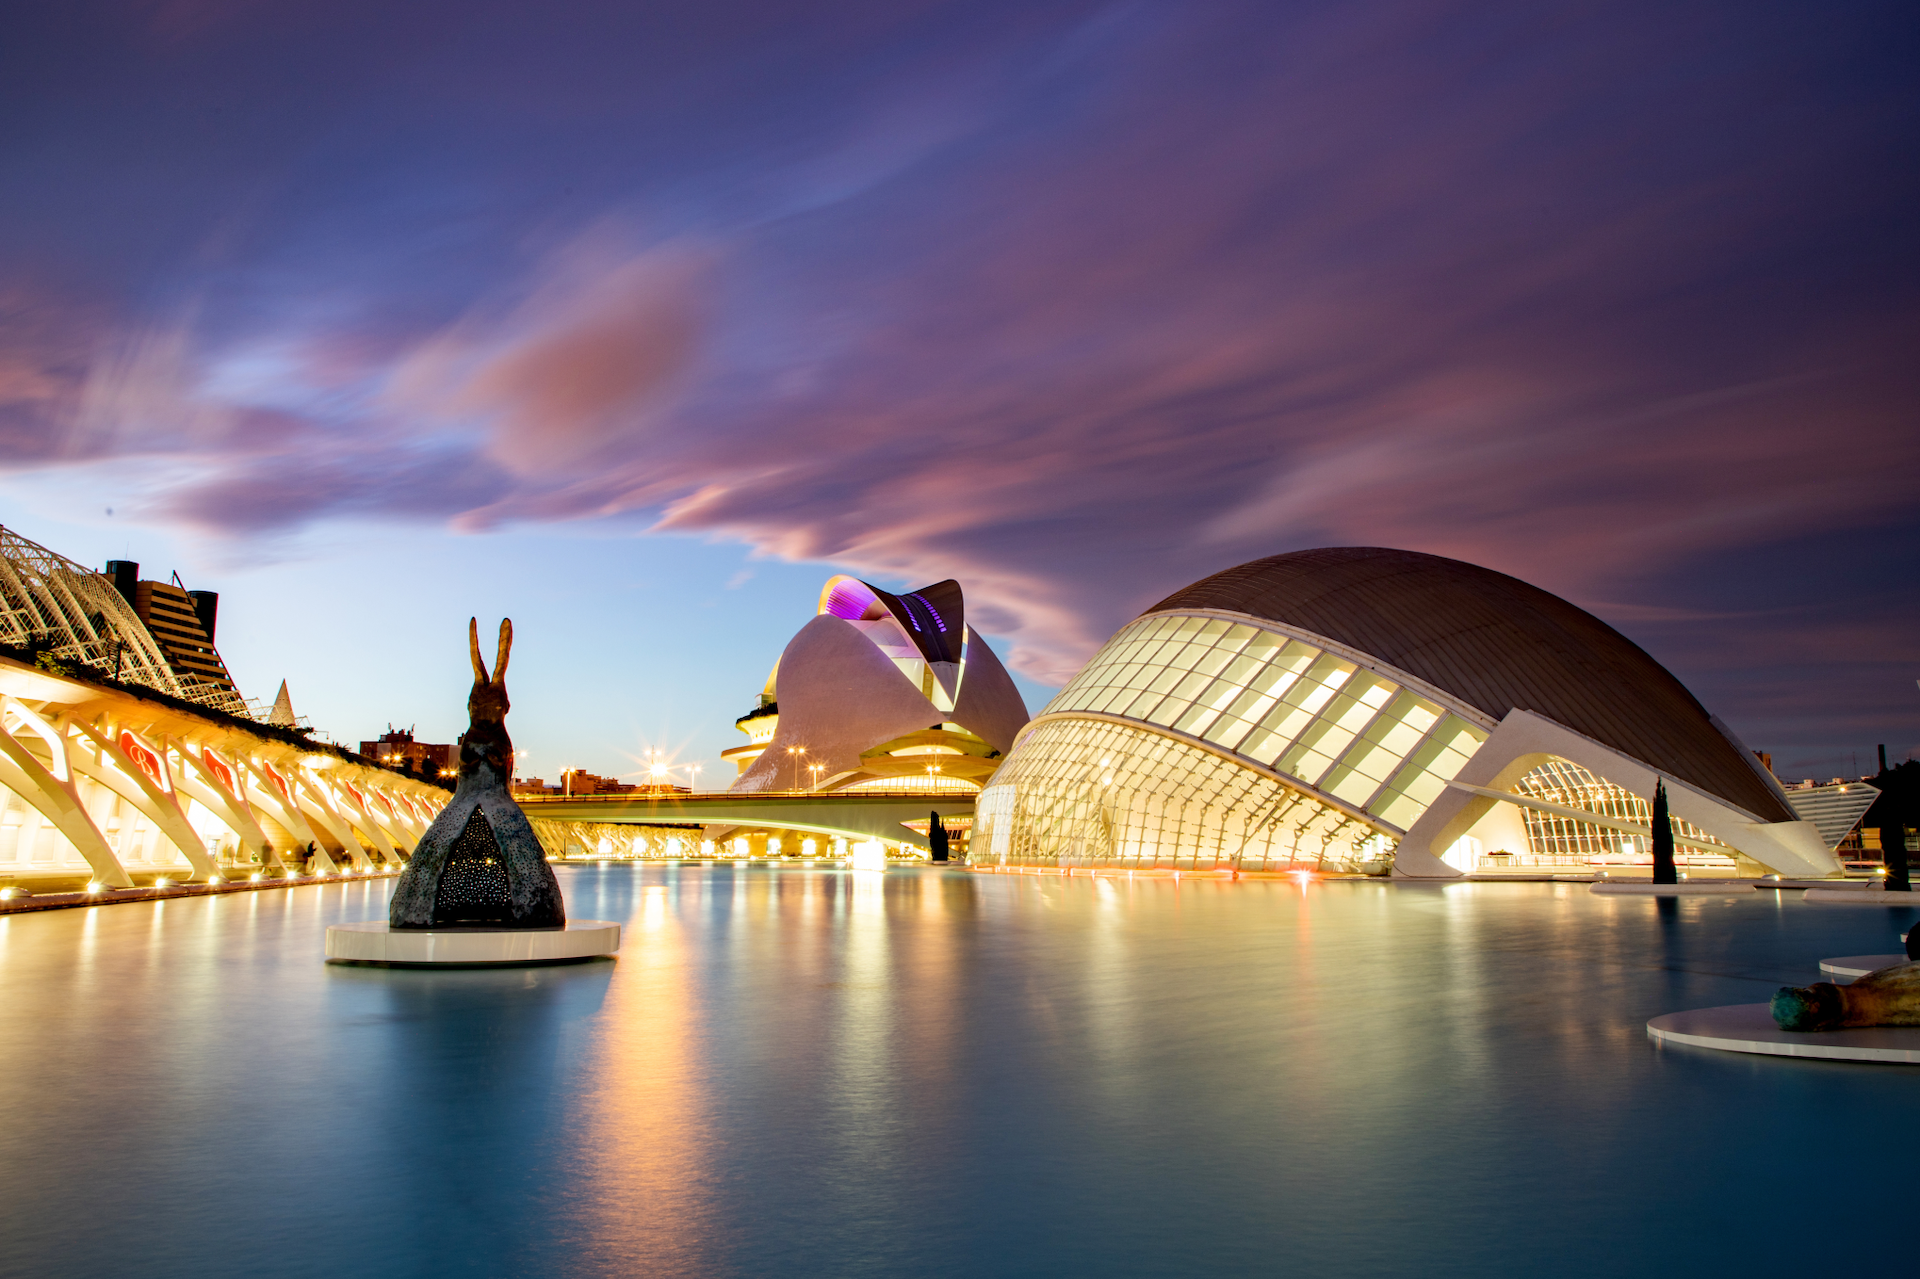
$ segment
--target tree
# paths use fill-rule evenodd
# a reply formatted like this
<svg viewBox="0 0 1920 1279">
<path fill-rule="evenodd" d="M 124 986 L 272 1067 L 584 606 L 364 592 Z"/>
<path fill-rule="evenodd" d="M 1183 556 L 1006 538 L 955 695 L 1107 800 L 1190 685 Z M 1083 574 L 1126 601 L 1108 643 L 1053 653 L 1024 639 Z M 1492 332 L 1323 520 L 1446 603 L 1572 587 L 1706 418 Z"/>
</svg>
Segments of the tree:
<svg viewBox="0 0 1920 1279">
<path fill-rule="evenodd" d="M 1652 806 L 1652 849 L 1653 863 L 1652 882 L 1656 884 L 1677 884 L 1672 827 L 1663 781 L 1657 780 Z"/>
</svg>

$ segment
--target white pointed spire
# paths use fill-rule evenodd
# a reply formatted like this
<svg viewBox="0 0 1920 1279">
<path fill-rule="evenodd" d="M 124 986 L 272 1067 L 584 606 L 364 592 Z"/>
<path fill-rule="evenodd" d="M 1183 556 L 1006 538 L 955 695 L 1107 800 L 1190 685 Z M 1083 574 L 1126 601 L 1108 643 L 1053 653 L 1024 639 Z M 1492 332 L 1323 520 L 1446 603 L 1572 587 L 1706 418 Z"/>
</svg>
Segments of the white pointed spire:
<svg viewBox="0 0 1920 1279">
<path fill-rule="evenodd" d="M 274 703 L 266 721 L 269 725 L 292 729 L 298 725 L 292 708 L 287 683 L 283 678 Z"/>
</svg>

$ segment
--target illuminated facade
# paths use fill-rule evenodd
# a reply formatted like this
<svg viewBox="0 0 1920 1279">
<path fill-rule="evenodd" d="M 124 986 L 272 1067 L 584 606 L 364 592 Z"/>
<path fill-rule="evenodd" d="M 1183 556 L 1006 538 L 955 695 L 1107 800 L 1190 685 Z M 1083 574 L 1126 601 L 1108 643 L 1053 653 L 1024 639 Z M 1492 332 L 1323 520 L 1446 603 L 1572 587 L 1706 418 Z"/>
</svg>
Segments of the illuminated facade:
<svg viewBox="0 0 1920 1279">
<path fill-rule="evenodd" d="M 90 881 L 108 889 L 131 886 L 135 876 L 206 882 L 288 867 L 328 872 L 395 864 L 419 839 L 449 796 L 446 792 L 286 734 L 200 713 L 186 703 L 122 691 L 0 657 L 0 882 L 30 888 L 52 881 Z"/>
<path fill-rule="evenodd" d="M 1222 572 L 1166 599 L 1117 633 L 1029 726 L 980 798 L 971 858 L 978 864 L 1368 871 L 1435 877 L 1525 863 L 1636 861 L 1650 832 L 1645 798 L 1666 779 L 1683 861 L 1728 870 L 1755 866 L 1800 875 L 1836 870 L 1830 847 L 1791 807 L 1776 781 L 1656 662 L 1602 622 L 1558 598 L 1498 573 L 1439 557 L 1371 548 L 1332 548 L 1272 557 Z"/>
<path fill-rule="evenodd" d="M 996 768 L 1029 716 L 1017 690 L 987 643 L 966 625 L 961 587 L 950 580 L 902 594 L 887 593 L 850 577 L 836 576 L 824 584 L 815 617 L 790 641 L 761 692 L 758 705 L 735 723 L 750 741 L 725 753 L 741 770 L 733 791 L 789 790 L 947 794 L 974 794 Z"/>
</svg>

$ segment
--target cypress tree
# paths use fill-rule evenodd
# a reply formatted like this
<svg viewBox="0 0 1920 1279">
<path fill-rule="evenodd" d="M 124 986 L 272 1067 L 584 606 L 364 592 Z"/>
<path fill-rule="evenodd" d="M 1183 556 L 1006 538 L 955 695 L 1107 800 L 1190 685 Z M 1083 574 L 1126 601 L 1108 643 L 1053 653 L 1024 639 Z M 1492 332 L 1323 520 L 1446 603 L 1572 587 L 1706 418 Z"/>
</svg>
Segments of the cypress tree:
<svg viewBox="0 0 1920 1279">
<path fill-rule="evenodd" d="M 1652 806 L 1652 849 L 1653 863 L 1652 882 L 1656 884 L 1678 884 L 1674 855 L 1674 843 L 1667 799 L 1663 781 L 1657 781 Z"/>
<path fill-rule="evenodd" d="M 1909 857 L 1906 849 L 1904 824 L 1896 822 L 1880 826 L 1883 859 L 1887 868 L 1885 887 L 1888 891 L 1911 892 Z"/>
</svg>

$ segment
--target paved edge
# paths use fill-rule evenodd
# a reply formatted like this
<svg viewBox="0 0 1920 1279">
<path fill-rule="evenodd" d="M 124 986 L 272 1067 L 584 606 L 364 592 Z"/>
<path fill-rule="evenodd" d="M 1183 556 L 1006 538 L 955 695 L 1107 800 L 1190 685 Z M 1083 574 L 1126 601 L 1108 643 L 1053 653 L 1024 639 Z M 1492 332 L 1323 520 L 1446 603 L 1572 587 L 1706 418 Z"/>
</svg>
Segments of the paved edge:
<svg viewBox="0 0 1920 1279">
<path fill-rule="evenodd" d="M 1832 976 L 1856 978 L 1884 968 L 1912 962 L 1903 954 L 1843 956 L 1821 960 L 1819 966 L 1821 973 Z"/>
<path fill-rule="evenodd" d="M 217 884 L 189 883 L 169 886 L 165 889 L 143 888 L 107 890 L 99 893 L 74 893 L 31 896 L 0 902 L 0 916 L 53 910 L 299 887 L 385 880 L 397 877 L 397 871 L 385 874 L 313 876 L 271 879 L 259 881 L 239 880 Z"/>
<path fill-rule="evenodd" d="M 1749 894 L 1757 891 L 1752 883 L 1738 882 L 1723 884 L 1710 884 L 1702 882 L 1691 882 L 1669 885 L 1657 885 L 1649 883 L 1620 883 L 1596 882 L 1589 887 L 1592 893 L 1608 895 L 1667 896 L 1695 896 Z"/>
<path fill-rule="evenodd" d="M 1817 1032 L 1795 1036 L 1793 1042 L 1772 1037 L 1789 1033 L 1772 1029 L 1768 1004 L 1726 1006 L 1666 1014 L 1647 1022 L 1647 1037 L 1658 1043 L 1669 1043 L 1749 1054 L 1879 1063 L 1920 1065 L 1920 1035 L 1910 1033 L 1907 1038 L 1912 1047 L 1874 1047 L 1831 1042 L 1828 1035 Z M 1768 1028 L 1755 1034 L 1755 1015 L 1767 1017 Z M 1675 1024 L 1693 1022 L 1693 1029 L 1679 1030 Z M 1833 1033 L 1856 1035 L 1868 1032 L 1856 1030 Z M 1914 1028 L 1892 1027 L 1883 1029 L 1910 1031 Z"/>
</svg>

